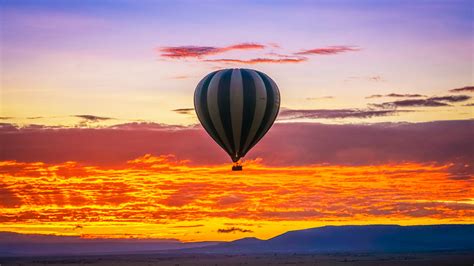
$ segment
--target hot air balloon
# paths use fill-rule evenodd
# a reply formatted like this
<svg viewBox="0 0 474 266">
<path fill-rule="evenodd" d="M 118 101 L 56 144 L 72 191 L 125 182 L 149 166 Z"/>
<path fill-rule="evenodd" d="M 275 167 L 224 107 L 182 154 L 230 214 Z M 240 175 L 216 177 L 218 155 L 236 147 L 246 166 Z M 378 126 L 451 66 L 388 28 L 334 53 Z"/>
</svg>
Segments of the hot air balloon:
<svg viewBox="0 0 474 266">
<path fill-rule="evenodd" d="M 197 85 L 194 96 L 194 107 L 201 124 L 207 132 L 218 145 L 227 152 L 234 164 L 232 170 L 242 170 L 240 159 L 246 155 L 248 151 L 258 143 L 272 126 L 279 112 L 280 100 L 279 90 L 276 84 L 270 77 L 263 73 L 252 69 L 223 69 L 211 73 L 204 77 Z"/>
</svg>

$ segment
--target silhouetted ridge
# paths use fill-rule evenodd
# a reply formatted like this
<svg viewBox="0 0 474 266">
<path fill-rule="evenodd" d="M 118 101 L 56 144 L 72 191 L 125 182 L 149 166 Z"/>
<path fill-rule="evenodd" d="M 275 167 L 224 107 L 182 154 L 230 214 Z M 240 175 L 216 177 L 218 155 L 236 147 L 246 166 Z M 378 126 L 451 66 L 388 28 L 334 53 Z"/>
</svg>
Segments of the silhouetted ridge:
<svg viewBox="0 0 474 266">
<path fill-rule="evenodd" d="M 251 253 L 266 252 L 382 252 L 426 251 L 449 250 L 474 250 L 474 225 L 439 225 L 417 226 L 379 225 L 369 225 L 367 226 L 328 226 L 288 232 L 265 241 L 256 239 L 252 240 L 243 239 L 228 243 L 224 243 L 199 249 L 208 252 Z"/>
</svg>

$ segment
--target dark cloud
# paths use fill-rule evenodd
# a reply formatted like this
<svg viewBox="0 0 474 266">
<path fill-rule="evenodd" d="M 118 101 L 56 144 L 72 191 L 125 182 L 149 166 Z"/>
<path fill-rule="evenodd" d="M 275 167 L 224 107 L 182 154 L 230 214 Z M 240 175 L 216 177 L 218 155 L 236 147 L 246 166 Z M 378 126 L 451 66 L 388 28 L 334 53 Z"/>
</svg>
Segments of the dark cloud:
<svg viewBox="0 0 474 266">
<path fill-rule="evenodd" d="M 465 87 L 452 89 L 448 91 L 457 93 L 460 92 L 474 92 L 474 86 L 467 86 Z"/>
<path fill-rule="evenodd" d="M 428 100 L 436 101 L 449 102 L 460 102 L 465 101 L 471 99 L 471 97 L 466 95 L 447 95 L 449 96 L 435 97 L 428 98 Z"/>
<path fill-rule="evenodd" d="M 171 125 L 159 123 L 147 122 L 130 122 L 132 123 L 119 124 L 111 126 L 107 129 L 126 130 L 134 130 L 155 131 L 161 131 L 165 130 L 170 131 L 188 129 L 192 129 L 197 128 L 197 125 L 186 126 L 178 125 Z"/>
<path fill-rule="evenodd" d="M 114 119 L 109 117 L 104 117 L 92 115 L 74 115 L 74 117 L 82 118 L 83 119 L 90 122 L 96 122 L 109 120 Z"/>
<path fill-rule="evenodd" d="M 447 103 L 453 103 L 465 101 L 471 99 L 471 97 L 466 95 L 449 95 L 447 96 L 435 97 L 431 97 L 424 99 L 410 99 L 394 101 L 390 102 L 386 102 L 379 104 L 370 104 L 370 106 L 377 108 L 387 109 L 391 109 L 399 107 L 436 107 L 451 106 Z M 387 94 L 386 97 L 422 97 L 422 95 L 414 94 L 404 94 L 407 95 L 413 95 L 411 96 L 403 96 L 403 94 Z M 374 98 L 383 97 L 385 96 L 379 95 L 373 95 L 366 98 Z"/>
<path fill-rule="evenodd" d="M 469 104 L 465 104 L 464 106 L 474 106 L 474 103 L 467 103 Z"/>
<path fill-rule="evenodd" d="M 403 94 L 392 93 L 384 95 L 377 94 L 366 97 L 365 97 L 366 99 L 377 98 L 387 97 L 404 98 L 411 98 L 426 97 L 425 95 L 417 94 Z"/>
<path fill-rule="evenodd" d="M 194 108 L 181 108 L 172 110 L 174 112 L 181 114 L 194 114 Z"/>
<path fill-rule="evenodd" d="M 399 107 L 435 107 L 446 106 L 450 106 L 449 104 L 429 99 L 411 99 L 407 100 L 402 100 L 390 102 L 387 102 L 379 104 L 371 104 L 369 105 L 376 108 L 389 109 L 393 109 Z"/>
<path fill-rule="evenodd" d="M 361 49 L 360 48 L 352 46 L 330 46 L 326 47 L 318 48 L 304 50 L 296 53 L 294 54 L 298 55 L 330 55 L 354 51 L 358 51 Z"/>
<path fill-rule="evenodd" d="M 0 120 L 7 120 L 12 119 L 15 117 L 0 117 Z"/>
<path fill-rule="evenodd" d="M 164 47 L 157 49 L 161 52 L 161 56 L 165 57 L 176 58 L 200 57 L 217 54 L 223 53 L 228 51 L 237 50 L 247 50 L 264 49 L 265 45 L 254 43 L 241 43 L 224 47 L 204 46 L 182 46 L 168 47 Z"/>
<path fill-rule="evenodd" d="M 341 118 L 339 119 L 348 118 L 366 118 L 382 116 L 387 116 L 394 115 L 400 112 L 406 112 L 402 110 L 386 110 L 364 109 L 296 109 L 292 109 L 282 108 L 279 114 L 279 120 L 298 119 L 308 118 L 313 119 L 330 119 Z"/>
<path fill-rule="evenodd" d="M 222 228 L 217 230 L 218 233 L 232 233 L 236 232 L 247 233 L 252 233 L 253 231 L 248 229 L 244 229 L 236 227 L 232 227 L 228 228 Z"/>
<path fill-rule="evenodd" d="M 380 94 L 375 94 L 373 95 L 371 95 L 364 98 L 368 99 L 375 98 L 381 98 L 385 96 Z"/>
</svg>

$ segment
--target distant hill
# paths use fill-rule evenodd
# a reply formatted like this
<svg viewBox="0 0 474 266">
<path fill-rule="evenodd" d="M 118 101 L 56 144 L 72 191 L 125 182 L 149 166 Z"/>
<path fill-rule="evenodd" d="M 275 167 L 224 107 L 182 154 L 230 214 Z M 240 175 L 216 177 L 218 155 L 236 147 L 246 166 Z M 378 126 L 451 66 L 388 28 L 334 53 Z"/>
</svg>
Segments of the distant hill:
<svg viewBox="0 0 474 266">
<path fill-rule="evenodd" d="M 202 242 L 184 243 L 177 240 L 168 239 L 85 239 L 77 237 L 38 235 L 29 235 L 6 232 L 0 232 L 0 256 L 62 255 L 136 253 L 173 252 L 198 253 L 285 253 L 291 252 L 306 253 L 337 252 L 406 252 L 470 250 L 474 251 L 474 225 L 438 225 L 416 226 L 381 225 L 369 225 L 365 226 L 328 226 L 288 232 L 267 240 L 262 240 L 255 238 L 245 238 L 230 242 Z"/>
<path fill-rule="evenodd" d="M 172 250 L 201 247 L 210 245 L 214 245 L 222 242 L 214 242 L 210 241 L 204 242 L 192 242 L 186 243 L 173 239 L 119 239 L 97 238 L 93 239 L 89 238 L 82 238 L 75 236 L 63 236 L 32 234 L 21 234 L 9 232 L 0 232 L 0 257 L 11 256 L 27 256 L 50 255 L 89 255 L 118 254 L 149 253 L 158 252 L 164 250 Z"/>
<path fill-rule="evenodd" d="M 438 225 L 416 226 L 381 225 L 368 225 L 366 226 L 328 226 L 288 232 L 268 240 L 261 240 L 254 238 L 247 238 L 203 248 L 192 249 L 192 252 L 245 253 L 274 252 L 392 252 L 454 250 L 474 250 L 474 225 Z"/>
</svg>

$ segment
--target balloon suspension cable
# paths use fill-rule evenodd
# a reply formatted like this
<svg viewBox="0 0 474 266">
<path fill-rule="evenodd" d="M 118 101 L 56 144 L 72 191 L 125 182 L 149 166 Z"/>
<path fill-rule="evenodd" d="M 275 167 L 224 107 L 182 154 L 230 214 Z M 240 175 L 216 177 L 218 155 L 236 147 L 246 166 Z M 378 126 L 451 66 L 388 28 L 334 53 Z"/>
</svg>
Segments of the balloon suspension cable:
<svg viewBox="0 0 474 266">
<path fill-rule="evenodd" d="M 242 171 L 242 161 L 239 159 L 238 161 L 233 163 L 232 170 L 233 171 Z"/>
</svg>

